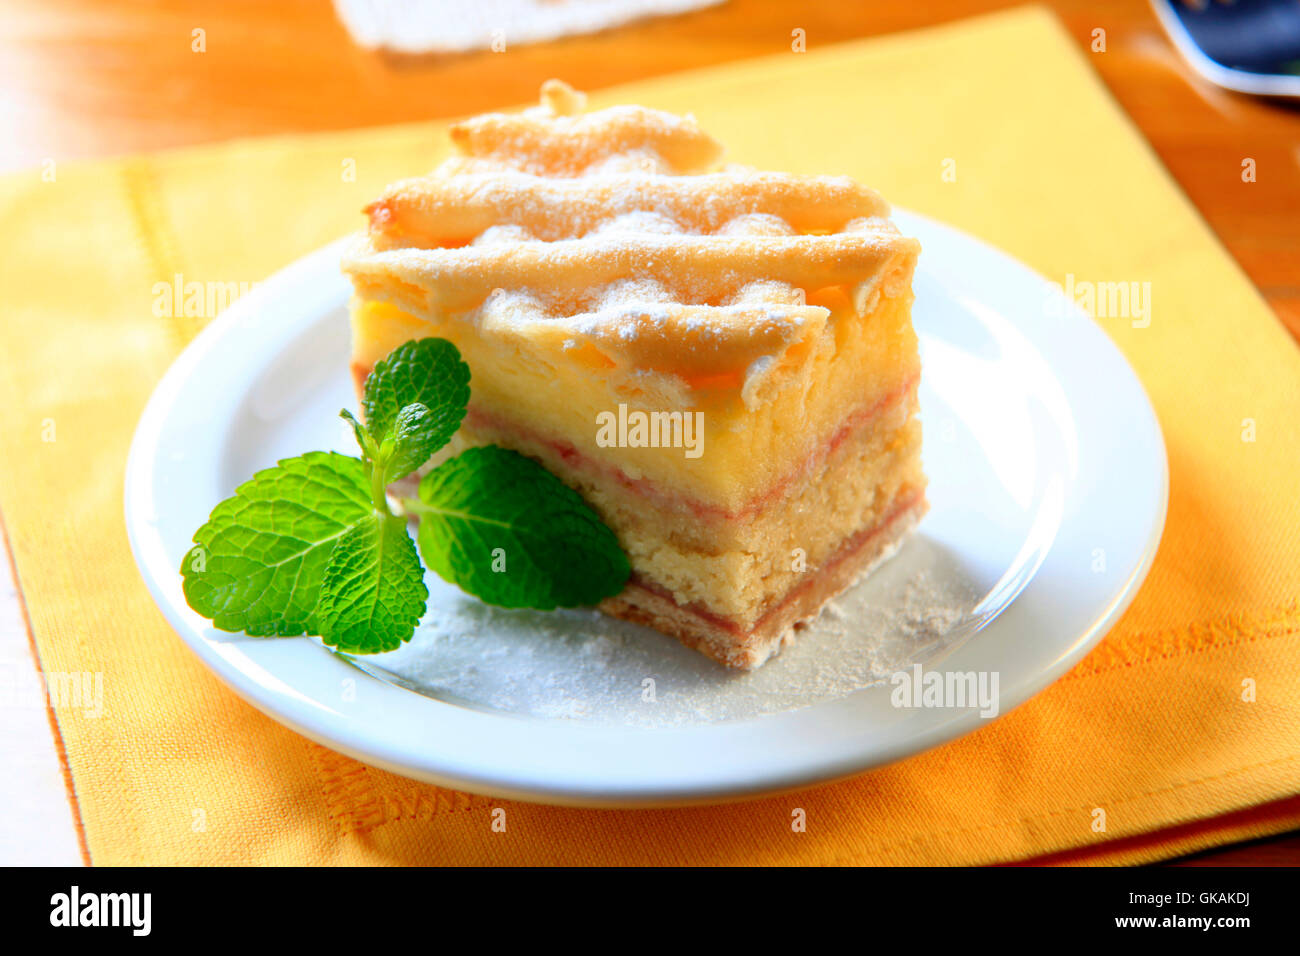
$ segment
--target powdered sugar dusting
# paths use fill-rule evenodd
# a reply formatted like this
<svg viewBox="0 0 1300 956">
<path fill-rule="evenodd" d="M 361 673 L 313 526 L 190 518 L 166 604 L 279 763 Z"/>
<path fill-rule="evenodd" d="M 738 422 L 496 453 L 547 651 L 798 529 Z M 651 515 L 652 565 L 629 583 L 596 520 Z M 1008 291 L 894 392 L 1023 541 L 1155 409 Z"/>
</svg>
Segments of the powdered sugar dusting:
<svg viewBox="0 0 1300 956">
<path fill-rule="evenodd" d="M 815 622 L 799 631 L 793 644 L 759 670 L 747 674 L 726 669 L 662 634 L 585 609 L 547 613 L 490 608 L 430 576 L 430 611 L 412 643 L 393 653 L 356 660 L 365 670 L 424 694 L 467 706 L 534 717 L 646 726 L 675 726 L 738 719 L 784 712 L 841 697 L 877 683 L 916 661 L 931 661 L 957 645 L 972 631 L 970 614 L 980 595 L 940 548 L 914 537 L 900 554 L 827 607 Z"/>
<path fill-rule="evenodd" d="M 588 338 L 599 353 L 608 338 L 621 346 L 605 357 L 624 370 L 652 369 L 667 377 L 678 367 L 713 386 L 742 368 L 751 368 L 746 394 L 757 397 L 764 367 L 752 364 L 758 350 L 779 356 L 811 321 L 822 324 L 829 310 L 807 308 L 805 290 L 858 286 L 915 251 L 887 219 L 888 207 L 875 193 L 844 177 L 802 176 L 721 163 L 723 148 L 694 119 L 630 104 L 583 113 L 586 97 L 555 79 L 543 85 L 540 105 L 515 114 L 487 113 L 452 125 L 450 132 L 456 154 L 427 176 L 394 184 L 370 208 L 369 246 L 345 261 L 365 295 L 414 311 L 485 323 L 505 336 L 551 335 L 562 326 L 566 341 Z"/>
</svg>

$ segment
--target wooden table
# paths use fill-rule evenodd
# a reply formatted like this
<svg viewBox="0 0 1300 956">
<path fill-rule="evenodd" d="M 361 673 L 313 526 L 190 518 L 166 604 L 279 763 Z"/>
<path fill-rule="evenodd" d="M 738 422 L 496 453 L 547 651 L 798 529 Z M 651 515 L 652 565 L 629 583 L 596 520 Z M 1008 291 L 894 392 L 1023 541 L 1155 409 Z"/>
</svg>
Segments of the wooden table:
<svg viewBox="0 0 1300 956">
<path fill-rule="evenodd" d="M 580 88 L 596 88 L 679 70 L 788 50 L 792 29 L 805 29 L 809 47 L 943 22 L 1016 3 L 939 0 L 893 4 L 830 0 L 778 3 L 767 0 L 732 0 L 719 7 L 556 43 L 510 49 L 509 70 L 490 52 L 434 58 L 393 58 L 355 48 L 326 0 L 138 0 L 106 4 L 99 0 L 6 0 L 0 8 L 0 171 L 32 166 L 44 160 L 102 156 L 266 134 L 359 127 L 450 116 L 532 100 L 541 81 L 560 74 Z M 1300 340 L 1300 112 L 1220 91 L 1196 77 L 1174 52 L 1146 4 L 1136 0 L 1054 0 L 1050 4 L 1191 199 L 1294 336 Z M 1193 862 L 1241 863 L 1300 862 L 1300 834 L 1197 857 Z M 1257 161 L 1257 183 L 1243 185 L 1240 165 L 1247 156 Z M 1090 52 L 1092 30 L 1106 30 L 1106 52 Z M 205 30 L 206 53 L 191 52 L 193 29 Z"/>
</svg>

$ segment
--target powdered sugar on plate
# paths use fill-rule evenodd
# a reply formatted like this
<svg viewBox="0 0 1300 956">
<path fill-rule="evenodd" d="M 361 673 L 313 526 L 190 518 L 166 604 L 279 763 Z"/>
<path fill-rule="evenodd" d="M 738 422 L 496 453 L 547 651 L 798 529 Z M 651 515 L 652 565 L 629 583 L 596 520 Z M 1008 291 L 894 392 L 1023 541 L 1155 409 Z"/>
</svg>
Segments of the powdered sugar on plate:
<svg viewBox="0 0 1300 956">
<path fill-rule="evenodd" d="M 390 654 L 354 659 L 358 666 L 380 678 L 453 704 L 538 718 L 567 719 L 655 727 L 708 723 L 779 713 L 841 697 L 877 683 L 913 663 L 934 661 L 973 631 L 971 612 L 979 599 L 978 590 L 949 559 L 942 548 L 916 536 L 892 560 L 826 607 L 817 620 L 799 631 L 794 642 L 757 672 L 732 672 L 658 632 L 583 609 L 547 613 L 490 608 L 430 575 L 430 610 L 411 643 Z"/>
</svg>

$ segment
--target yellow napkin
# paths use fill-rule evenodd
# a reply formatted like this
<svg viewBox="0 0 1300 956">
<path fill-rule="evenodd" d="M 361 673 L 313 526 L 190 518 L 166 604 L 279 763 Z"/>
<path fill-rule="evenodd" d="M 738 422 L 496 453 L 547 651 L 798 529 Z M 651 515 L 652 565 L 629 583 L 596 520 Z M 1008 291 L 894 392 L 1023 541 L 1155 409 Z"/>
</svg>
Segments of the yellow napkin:
<svg viewBox="0 0 1300 956">
<path fill-rule="evenodd" d="M 647 82 L 597 95 L 594 105 L 630 101 L 696 114 L 738 160 L 765 168 L 852 174 L 900 203 L 984 237 L 1056 280 L 1151 282 L 1150 327 L 1101 321 L 1138 371 L 1162 420 L 1173 478 L 1167 532 L 1147 584 L 1111 636 L 1067 677 L 1000 721 L 948 746 L 840 784 L 740 805 L 672 811 L 578 811 L 495 801 L 414 784 L 319 748 L 253 711 L 208 673 L 169 630 L 141 584 L 124 539 L 121 493 L 127 443 L 150 389 L 206 318 L 155 315 L 155 283 L 255 281 L 359 224 L 358 209 L 389 180 L 428 169 L 443 152 L 443 124 L 252 142 L 114 162 L 44 167 L 0 184 L 0 257 L 4 294 L 0 500 L 42 664 L 47 672 L 103 674 L 102 715 L 65 698 L 54 708 L 89 858 L 96 863 L 961 863 L 1023 860 L 1140 861 L 1300 826 L 1300 563 L 1294 546 L 1300 523 L 1300 353 L 1104 90 L 1082 55 L 1049 15 L 1031 8 L 941 28 Z M 496 806 L 507 809 L 505 833 L 490 826 Z M 1226 169 L 1223 189 L 1250 189 Z M 806 830 L 790 826 L 795 808 L 806 811 Z"/>
</svg>

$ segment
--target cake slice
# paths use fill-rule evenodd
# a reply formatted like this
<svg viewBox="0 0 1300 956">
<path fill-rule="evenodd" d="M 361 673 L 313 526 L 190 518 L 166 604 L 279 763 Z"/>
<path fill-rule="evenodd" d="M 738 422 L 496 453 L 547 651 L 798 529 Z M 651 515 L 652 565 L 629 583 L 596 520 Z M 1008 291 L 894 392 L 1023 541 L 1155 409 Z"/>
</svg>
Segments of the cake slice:
<svg viewBox="0 0 1300 956">
<path fill-rule="evenodd" d="M 926 510 L 917 392 L 921 366 L 910 314 L 918 242 L 898 234 L 879 195 L 845 178 L 796 176 L 721 165 L 722 148 L 691 119 L 629 105 L 584 114 L 583 96 L 553 80 L 543 87 L 541 105 L 515 115 L 486 114 L 451 127 L 455 154 L 430 175 L 395 184 L 367 208 L 370 227 L 344 261 L 354 285 L 352 370 L 359 387 L 375 362 L 407 339 L 435 335 L 456 343 L 472 372 L 468 415 L 447 453 L 492 442 L 533 457 L 582 494 L 619 538 L 634 571 L 625 591 L 601 605 L 607 613 L 653 626 L 733 668 L 758 667 L 835 596 L 893 550 Z"/>
</svg>

